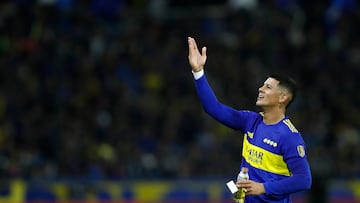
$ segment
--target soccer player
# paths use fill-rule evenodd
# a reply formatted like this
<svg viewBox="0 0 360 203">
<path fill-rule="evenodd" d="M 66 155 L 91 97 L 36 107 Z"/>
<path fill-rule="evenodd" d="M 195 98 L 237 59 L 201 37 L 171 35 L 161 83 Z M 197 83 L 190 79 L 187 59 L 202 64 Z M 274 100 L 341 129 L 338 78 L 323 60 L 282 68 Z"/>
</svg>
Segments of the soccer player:
<svg viewBox="0 0 360 203">
<path fill-rule="evenodd" d="M 286 76 L 278 75 L 270 75 L 258 90 L 258 94 L 256 105 L 262 109 L 261 113 L 244 110 L 236 110 L 219 102 L 208 83 L 203 69 L 207 58 L 206 51 L 206 47 L 203 47 L 200 52 L 194 39 L 188 36 L 189 53 L 188 57 L 194 78 L 197 92 L 205 112 L 218 121 L 227 126 L 233 129 L 238 130 L 244 133 L 242 155 L 241 167 L 248 167 L 250 180 L 240 181 L 236 184 L 238 188 L 245 188 L 246 192 L 245 202 L 248 203 L 276 203 L 287 203 L 291 202 L 290 194 L 300 191 L 310 189 L 312 181 L 310 169 L 305 152 L 305 144 L 299 132 L 294 126 L 286 115 L 286 109 L 295 97 L 296 91 L 296 85 L 294 81 Z"/>
</svg>

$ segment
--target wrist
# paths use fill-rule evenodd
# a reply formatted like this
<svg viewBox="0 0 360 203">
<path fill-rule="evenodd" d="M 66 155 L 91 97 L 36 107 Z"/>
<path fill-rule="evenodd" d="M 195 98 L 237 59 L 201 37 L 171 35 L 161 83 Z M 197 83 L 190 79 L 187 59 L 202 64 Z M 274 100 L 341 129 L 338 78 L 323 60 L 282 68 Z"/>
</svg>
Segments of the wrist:
<svg viewBox="0 0 360 203">
<path fill-rule="evenodd" d="M 266 194 L 266 191 L 265 187 L 263 183 L 261 183 L 261 194 Z"/>
<path fill-rule="evenodd" d="M 195 80 L 197 80 L 203 76 L 204 75 L 204 71 L 201 67 L 201 69 L 197 71 L 192 70 L 193 76 Z"/>
</svg>

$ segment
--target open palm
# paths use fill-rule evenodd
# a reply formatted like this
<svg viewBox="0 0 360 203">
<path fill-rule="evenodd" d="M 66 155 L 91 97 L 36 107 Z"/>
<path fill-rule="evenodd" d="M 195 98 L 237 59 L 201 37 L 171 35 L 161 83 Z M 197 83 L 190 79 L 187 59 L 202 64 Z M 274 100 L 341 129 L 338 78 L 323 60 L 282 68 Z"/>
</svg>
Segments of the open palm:
<svg viewBox="0 0 360 203">
<path fill-rule="evenodd" d="M 189 63 L 193 71 L 196 72 L 200 71 L 202 69 L 206 62 L 207 57 L 206 54 L 206 47 L 203 47 L 201 53 L 200 52 L 198 49 L 196 42 L 194 39 L 195 38 L 188 37 L 189 54 L 188 59 L 189 59 Z"/>
</svg>

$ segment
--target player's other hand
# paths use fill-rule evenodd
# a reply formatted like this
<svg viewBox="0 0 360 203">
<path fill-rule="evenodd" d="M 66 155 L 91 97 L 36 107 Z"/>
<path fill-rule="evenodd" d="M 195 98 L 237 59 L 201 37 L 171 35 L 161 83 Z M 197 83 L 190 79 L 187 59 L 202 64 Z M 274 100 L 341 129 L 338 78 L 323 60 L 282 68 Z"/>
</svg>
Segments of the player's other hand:
<svg viewBox="0 0 360 203">
<path fill-rule="evenodd" d="M 200 54 L 200 50 L 199 52 L 195 39 L 191 37 L 188 37 L 189 55 L 188 54 L 189 63 L 192 69 L 192 71 L 197 72 L 201 70 L 205 64 L 207 58 L 206 53 L 206 47 L 203 47 Z"/>
<path fill-rule="evenodd" d="M 246 190 L 246 194 L 249 195 L 258 195 L 263 194 L 265 193 L 265 189 L 263 183 L 259 183 L 251 180 L 244 180 L 242 181 L 238 181 L 236 184 L 236 185 L 239 189 L 241 188 L 245 188 Z"/>
</svg>

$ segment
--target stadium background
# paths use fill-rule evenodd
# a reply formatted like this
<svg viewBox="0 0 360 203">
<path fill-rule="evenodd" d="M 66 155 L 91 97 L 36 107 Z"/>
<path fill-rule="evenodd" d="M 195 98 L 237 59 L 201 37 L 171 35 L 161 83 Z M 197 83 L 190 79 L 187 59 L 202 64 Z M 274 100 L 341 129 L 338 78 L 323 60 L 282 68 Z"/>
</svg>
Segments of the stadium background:
<svg viewBox="0 0 360 203">
<path fill-rule="evenodd" d="M 290 117 L 302 133 L 307 145 L 307 151 L 314 179 L 311 191 L 294 195 L 294 203 L 327 202 L 360 203 L 360 113 L 358 108 L 360 100 L 358 76 L 360 71 L 360 10 L 356 0 L 303 1 L 289 0 L 258 1 L 250 0 L 86 0 L 15 0 L 0 2 L 0 203 L 48 202 L 232 202 L 224 183 L 235 178 L 239 166 L 241 135 L 218 124 L 203 113 L 196 95 L 187 59 L 187 36 L 195 36 L 200 46 L 208 46 L 207 75 L 220 100 L 232 106 L 253 110 L 258 87 L 268 72 L 282 71 L 290 74 L 299 82 L 300 91 L 297 100 L 289 109 Z"/>
</svg>

